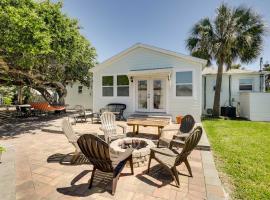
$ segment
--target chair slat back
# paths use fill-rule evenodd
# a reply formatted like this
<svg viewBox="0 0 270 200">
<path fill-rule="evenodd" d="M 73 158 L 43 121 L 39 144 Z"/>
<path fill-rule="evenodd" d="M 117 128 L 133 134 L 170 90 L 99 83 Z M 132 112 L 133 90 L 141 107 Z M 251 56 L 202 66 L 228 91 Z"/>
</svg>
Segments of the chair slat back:
<svg viewBox="0 0 270 200">
<path fill-rule="evenodd" d="M 180 130 L 181 133 L 189 133 L 193 128 L 195 124 L 195 122 L 194 118 L 190 115 L 185 115 L 181 121 Z"/>
<path fill-rule="evenodd" d="M 188 155 L 192 152 L 199 142 L 201 138 L 202 134 L 202 127 L 199 126 L 194 129 L 194 130 L 190 135 L 185 141 L 185 144 L 181 152 L 177 158 L 176 161 L 176 165 L 179 165 L 182 161 L 186 159 Z"/>
<path fill-rule="evenodd" d="M 101 115 L 100 120 L 101 118 L 102 129 L 103 127 L 105 137 L 105 141 L 108 141 L 108 137 L 112 135 L 116 135 L 117 134 L 115 121 L 116 121 L 115 115 L 111 112 L 105 112 Z"/>
<path fill-rule="evenodd" d="M 89 160 L 96 168 L 104 172 L 113 172 L 113 168 L 112 163 L 110 159 L 109 149 L 109 145 L 97 136 L 90 134 L 81 135 L 77 142 L 81 150 L 81 151 Z"/>
<path fill-rule="evenodd" d="M 65 118 L 62 122 L 62 130 L 67 138 L 69 142 L 73 144 L 78 151 L 79 149 L 79 148 L 77 144 L 77 138 L 78 138 L 75 133 L 70 122 L 66 119 Z"/>
</svg>

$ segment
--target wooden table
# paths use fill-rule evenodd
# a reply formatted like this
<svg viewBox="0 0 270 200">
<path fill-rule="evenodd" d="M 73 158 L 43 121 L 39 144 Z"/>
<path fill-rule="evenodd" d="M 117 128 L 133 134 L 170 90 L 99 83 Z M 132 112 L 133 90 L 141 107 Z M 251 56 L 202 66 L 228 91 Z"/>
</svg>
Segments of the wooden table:
<svg viewBox="0 0 270 200">
<path fill-rule="evenodd" d="M 133 134 L 138 134 L 139 132 L 139 126 L 143 126 L 145 127 L 150 126 L 159 128 L 158 129 L 158 139 L 159 139 L 161 135 L 162 129 L 170 123 L 168 118 L 163 118 L 145 117 L 139 118 L 135 117 L 137 118 L 131 118 L 127 119 L 127 125 L 129 126 L 133 126 Z"/>
</svg>

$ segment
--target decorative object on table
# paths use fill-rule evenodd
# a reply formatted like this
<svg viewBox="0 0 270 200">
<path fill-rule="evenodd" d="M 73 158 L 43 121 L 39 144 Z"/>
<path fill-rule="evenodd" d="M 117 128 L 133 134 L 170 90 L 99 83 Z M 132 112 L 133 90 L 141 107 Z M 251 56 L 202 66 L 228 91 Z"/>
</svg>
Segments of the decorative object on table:
<svg viewBox="0 0 270 200">
<path fill-rule="evenodd" d="M 172 139 L 176 139 L 185 140 L 189 135 L 189 134 L 193 129 L 195 125 L 195 121 L 193 117 L 191 115 L 187 115 L 182 118 L 181 123 L 179 129 L 163 129 L 161 135 L 160 139 L 158 144 L 163 143 L 164 143 L 167 145 L 169 145 L 171 139 L 166 138 L 166 131 L 167 133 L 169 132 L 173 134 L 173 135 Z"/>
<path fill-rule="evenodd" d="M 6 149 L 4 147 L 0 146 L 0 164 L 1 162 L 2 153 L 6 151 Z"/>
<path fill-rule="evenodd" d="M 111 103 L 109 104 L 105 107 L 100 110 L 100 113 L 103 114 L 103 112 L 111 112 L 116 115 L 116 119 L 119 120 L 125 120 L 124 115 L 123 116 L 124 112 L 125 108 L 126 110 L 126 106 L 125 104 L 117 103 Z"/>
<path fill-rule="evenodd" d="M 182 121 L 183 116 L 179 115 L 177 116 L 176 117 L 176 122 L 177 124 L 181 124 L 181 119 Z"/>
<path fill-rule="evenodd" d="M 126 137 L 126 128 L 128 128 L 124 125 L 116 124 L 116 115 L 111 112 L 105 112 L 101 115 L 100 120 L 101 118 L 101 124 L 102 124 L 100 128 L 104 133 L 105 139 L 106 142 L 109 143 L 113 140 Z M 121 127 L 123 129 L 123 133 L 122 134 L 118 133 L 117 132 L 117 126 Z"/>
<path fill-rule="evenodd" d="M 109 173 L 113 173 L 112 195 L 114 195 L 119 177 L 127 161 L 129 161 L 131 169 L 131 173 L 134 174 L 133 169 L 132 159 L 132 155 L 133 149 L 129 148 L 125 150 L 122 154 L 115 156 L 111 156 L 109 150 L 109 145 L 104 141 L 98 137 L 93 135 L 87 134 L 86 135 L 82 135 L 78 140 L 78 144 L 80 148 L 82 153 L 88 158 L 90 162 L 94 167 L 92 171 L 91 179 L 90 180 L 89 189 L 91 188 L 96 170 L 99 170 L 103 172 Z"/>
<path fill-rule="evenodd" d="M 134 150 L 132 154 L 133 160 L 133 166 L 134 168 L 139 167 L 147 166 L 147 165 L 149 158 L 150 152 L 150 148 L 155 147 L 155 145 L 151 140 L 143 138 L 132 137 L 128 137 L 126 138 L 118 139 L 110 143 L 110 154 L 113 155 L 117 155 L 121 154 L 128 148 L 133 148 Z"/>
<path fill-rule="evenodd" d="M 171 143 L 170 148 L 151 148 L 151 150 L 148 167 L 148 174 L 149 172 L 152 158 L 156 160 L 158 162 L 167 170 L 168 170 L 173 177 L 177 187 L 179 187 L 180 183 L 177 169 L 176 167 L 181 164 L 184 163 L 186 166 L 188 170 L 191 177 L 192 177 L 192 173 L 190 165 L 187 158 L 197 145 L 199 143 L 202 133 L 202 128 L 197 126 L 194 130 L 184 142 L 172 140 Z M 182 147 L 182 151 L 180 153 L 174 148 L 172 147 L 180 147 L 178 146 Z"/>
</svg>

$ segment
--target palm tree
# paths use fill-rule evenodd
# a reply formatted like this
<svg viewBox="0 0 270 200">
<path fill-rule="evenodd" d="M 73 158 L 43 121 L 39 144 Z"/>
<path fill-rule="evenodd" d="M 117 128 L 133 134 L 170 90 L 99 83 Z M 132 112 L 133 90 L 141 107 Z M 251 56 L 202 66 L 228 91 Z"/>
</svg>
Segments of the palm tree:
<svg viewBox="0 0 270 200">
<path fill-rule="evenodd" d="M 218 70 L 216 81 L 216 87 L 214 99 L 213 112 L 213 116 L 219 116 L 220 110 L 220 95 L 222 79 L 223 67 L 225 66 L 227 70 L 231 67 L 232 63 L 238 60 L 244 63 L 248 63 L 254 61 L 259 55 L 262 49 L 263 37 L 266 29 L 261 16 L 255 13 L 252 9 L 243 7 L 232 8 L 223 3 L 217 10 L 215 18 L 212 21 L 208 18 L 203 18 L 192 28 L 190 37 L 187 39 L 186 44 L 187 48 L 191 53 L 191 55 L 202 58 L 207 59 L 209 65 L 213 59 L 217 62 Z"/>
</svg>

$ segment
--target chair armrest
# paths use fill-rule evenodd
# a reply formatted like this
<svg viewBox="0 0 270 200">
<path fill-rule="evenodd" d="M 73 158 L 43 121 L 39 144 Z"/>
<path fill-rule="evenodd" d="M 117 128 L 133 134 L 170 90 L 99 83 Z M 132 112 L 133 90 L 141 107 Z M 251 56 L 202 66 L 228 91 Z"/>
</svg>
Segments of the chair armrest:
<svg viewBox="0 0 270 200">
<path fill-rule="evenodd" d="M 114 165 L 116 165 L 125 160 L 131 156 L 134 149 L 132 148 L 128 148 L 125 150 L 126 151 L 119 154 L 110 154 L 111 161 L 112 161 Z"/>
<path fill-rule="evenodd" d="M 104 131 L 106 130 L 102 127 L 100 127 L 98 128 L 102 131 Z"/>
<path fill-rule="evenodd" d="M 170 148 L 175 147 L 183 147 L 185 144 L 185 142 L 183 141 L 172 139 L 174 140 L 171 140 L 170 144 Z"/>
<path fill-rule="evenodd" d="M 174 138 L 172 139 L 183 138 L 184 139 L 190 136 L 190 134 L 188 133 L 184 133 L 180 134 L 174 135 Z"/>
<path fill-rule="evenodd" d="M 123 134 L 126 134 L 127 126 L 126 125 L 118 124 L 116 125 L 120 127 L 123 129 Z"/>
<path fill-rule="evenodd" d="M 167 148 L 151 148 L 151 150 L 152 152 L 157 153 L 168 156 L 172 157 L 176 157 L 177 155 L 172 152 L 169 152 L 171 151 Z"/>
</svg>

